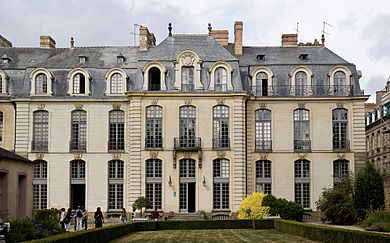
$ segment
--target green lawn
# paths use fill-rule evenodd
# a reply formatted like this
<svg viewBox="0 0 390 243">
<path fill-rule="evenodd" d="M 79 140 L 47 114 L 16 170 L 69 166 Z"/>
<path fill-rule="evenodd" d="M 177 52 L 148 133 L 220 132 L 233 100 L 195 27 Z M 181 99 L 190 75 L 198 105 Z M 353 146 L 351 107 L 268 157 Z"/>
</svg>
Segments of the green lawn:
<svg viewBox="0 0 390 243">
<path fill-rule="evenodd" d="M 275 230 L 260 230 L 238 229 L 222 229 L 218 230 L 171 230 L 149 231 L 136 232 L 112 241 L 110 243 L 131 242 L 162 242 L 166 243 L 173 242 L 201 242 L 210 243 L 217 242 L 215 243 L 234 242 L 263 242 L 267 243 L 276 242 L 316 242 L 304 238 L 279 232 Z"/>
</svg>

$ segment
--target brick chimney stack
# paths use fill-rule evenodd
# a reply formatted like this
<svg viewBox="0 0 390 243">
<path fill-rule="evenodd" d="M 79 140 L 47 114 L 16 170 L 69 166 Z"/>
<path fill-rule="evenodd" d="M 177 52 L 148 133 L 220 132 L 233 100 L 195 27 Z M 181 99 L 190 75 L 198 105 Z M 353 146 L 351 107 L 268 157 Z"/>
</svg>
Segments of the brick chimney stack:
<svg viewBox="0 0 390 243">
<path fill-rule="evenodd" d="M 297 46 L 298 40 L 298 35 L 296 34 L 282 34 L 282 46 Z"/>
<path fill-rule="evenodd" d="M 241 21 L 236 21 L 234 25 L 234 54 L 237 55 L 242 55 L 243 35 L 243 22 Z"/>
<path fill-rule="evenodd" d="M 154 34 L 149 32 L 147 27 L 140 26 L 142 27 L 139 28 L 140 42 L 140 49 L 141 51 L 145 51 L 147 50 L 149 46 L 155 46 L 156 44 L 156 39 L 154 35 Z"/>
<path fill-rule="evenodd" d="M 43 48 L 55 48 L 56 44 L 55 40 L 50 36 L 40 36 L 40 47 Z"/>
<path fill-rule="evenodd" d="M 1 35 L 0 36 L 0 47 L 2 47 L 7 48 L 12 47 L 12 43 Z"/>
</svg>

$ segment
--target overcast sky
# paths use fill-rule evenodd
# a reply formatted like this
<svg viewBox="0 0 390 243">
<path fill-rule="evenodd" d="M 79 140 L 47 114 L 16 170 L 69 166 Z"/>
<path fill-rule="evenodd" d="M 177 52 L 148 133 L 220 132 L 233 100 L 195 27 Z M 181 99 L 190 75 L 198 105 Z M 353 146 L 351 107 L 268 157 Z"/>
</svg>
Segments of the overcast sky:
<svg viewBox="0 0 390 243">
<path fill-rule="evenodd" d="M 285 1 L 277 0 L 247 0 L 243 1 L 233 0 L 194 0 L 190 1 L 184 0 L 167 1 L 163 0 L 150 1 L 144 0 L 0 0 L 0 33 L 16 46 L 38 47 L 40 35 L 50 35 L 55 39 L 58 47 L 69 47 L 70 36 L 75 36 L 75 46 L 133 45 L 133 33 L 135 23 L 148 27 L 155 35 L 158 43 L 168 36 L 167 26 L 170 21 L 173 27 L 173 33 L 207 33 L 207 24 L 211 22 L 213 29 L 229 29 L 229 41 L 233 42 L 233 31 L 234 21 L 241 20 L 244 24 L 243 45 L 262 46 L 279 46 L 282 33 L 295 33 L 296 23 L 299 22 L 299 42 L 313 42 L 315 38 L 321 39 L 323 20 L 333 26 L 326 26 L 326 46 L 346 60 L 353 63 L 363 74 L 360 83 L 366 94 L 374 94 L 376 90 L 382 90 L 390 74 L 390 0 L 351 1 L 329 0 L 318 1 L 308 0 Z M 369 101 L 374 101 L 373 95 Z"/>
</svg>

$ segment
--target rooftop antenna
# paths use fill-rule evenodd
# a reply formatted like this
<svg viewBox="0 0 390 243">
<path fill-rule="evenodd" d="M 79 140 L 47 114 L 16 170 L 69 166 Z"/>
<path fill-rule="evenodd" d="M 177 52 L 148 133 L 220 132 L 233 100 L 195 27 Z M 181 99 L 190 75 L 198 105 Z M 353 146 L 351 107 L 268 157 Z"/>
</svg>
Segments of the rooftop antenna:
<svg viewBox="0 0 390 243">
<path fill-rule="evenodd" d="M 322 40 L 322 45 L 324 45 L 325 39 L 325 34 L 329 35 L 329 33 L 325 32 L 325 29 L 326 25 L 332 27 L 334 27 L 328 23 L 326 23 L 324 20 L 323 22 L 323 26 L 322 35 L 321 42 Z"/>
<path fill-rule="evenodd" d="M 297 22 L 296 29 L 293 30 L 295 30 L 297 35 L 297 40 L 298 38 L 298 33 L 300 32 L 299 29 L 299 22 Z"/>
<path fill-rule="evenodd" d="M 133 28 L 133 32 L 131 32 L 129 33 L 133 35 L 133 45 L 136 46 L 136 43 L 137 37 L 139 34 L 139 27 L 142 25 L 135 23 Z"/>
</svg>

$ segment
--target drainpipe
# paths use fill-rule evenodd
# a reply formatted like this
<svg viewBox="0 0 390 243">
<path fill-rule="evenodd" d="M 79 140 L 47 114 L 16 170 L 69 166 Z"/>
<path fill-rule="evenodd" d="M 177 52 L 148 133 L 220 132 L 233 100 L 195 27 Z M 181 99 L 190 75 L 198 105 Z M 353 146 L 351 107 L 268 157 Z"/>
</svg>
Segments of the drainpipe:
<svg viewBox="0 0 390 243">
<path fill-rule="evenodd" d="M 247 180 L 248 172 L 248 160 L 247 162 L 248 157 L 248 153 L 247 149 L 248 147 L 247 130 L 247 120 L 248 122 L 247 115 L 247 110 L 248 100 L 250 97 L 250 95 L 246 97 L 245 104 L 245 191 L 246 197 L 248 194 L 248 178 Z M 248 80 L 249 78 L 250 66 L 248 66 L 247 69 L 248 69 L 247 71 L 248 73 L 247 74 Z"/>
<path fill-rule="evenodd" d="M 16 104 L 15 102 L 11 102 L 14 107 L 14 135 L 13 148 L 13 152 L 17 151 L 16 150 Z"/>
</svg>

